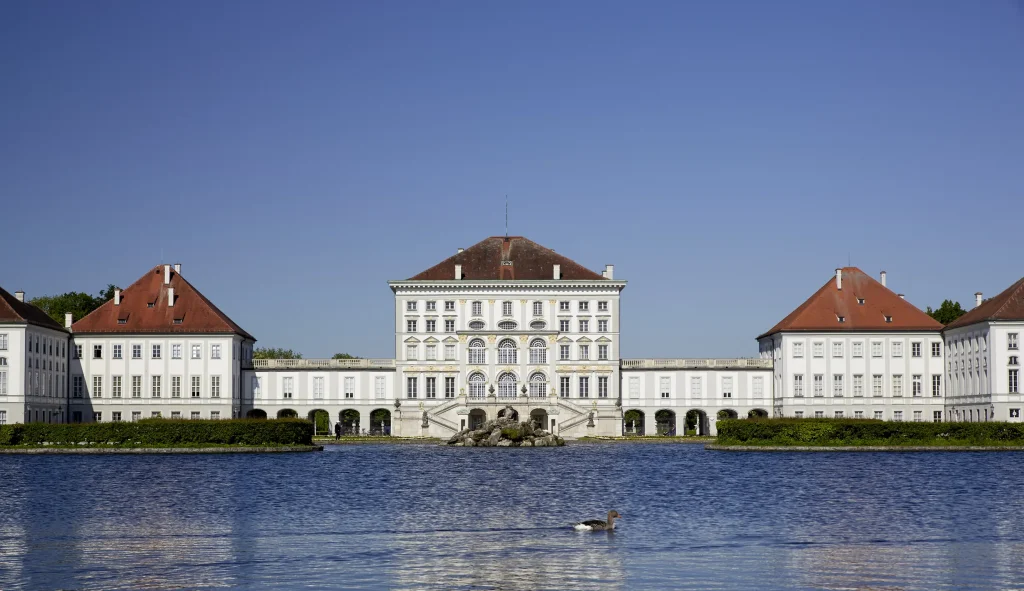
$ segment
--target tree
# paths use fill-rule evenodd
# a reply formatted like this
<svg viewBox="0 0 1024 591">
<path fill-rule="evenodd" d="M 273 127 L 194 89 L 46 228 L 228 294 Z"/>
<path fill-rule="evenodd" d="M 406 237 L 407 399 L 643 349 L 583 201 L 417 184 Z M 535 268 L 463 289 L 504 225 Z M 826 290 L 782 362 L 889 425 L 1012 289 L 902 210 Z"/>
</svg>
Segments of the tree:
<svg viewBox="0 0 1024 591">
<path fill-rule="evenodd" d="M 101 298 L 103 302 L 108 301 L 114 298 L 114 291 L 120 289 L 113 284 L 109 284 L 106 288 L 99 293 L 99 298 Z"/>
<path fill-rule="evenodd" d="M 301 353 L 297 353 L 290 349 L 276 348 L 261 347 L 255 349 L 253 353 L 253 359 L 301 359 L 303 358 Z"/>
<path fill-rule="evenodd" d="M 931 306 L 926 308 L 926 313 L 934 319 L 944 325 L 948 325 L 966 313 L 959 303 L 946 299 L 937 310 L 932 310 Z"/>
<path fill-rule="evenodd" d="M 55 321 L 63 325 L 65 320 L 65 314 L 68 312 L 72 313 L 73 321 L 79 320 L 113 297 L 114 290 L 119 288 L 109 283 L 106 289 L 100 291 L 97 298 L 83 292 L 69 292 L 54 296 L 40 296 L 32 299 L 29 303 L 41 309 Z"/>
<path fill-rule="evenodd" d="M 360 357 L 354 356 L 347 353 L 335 353 L 332 357 L 332 359 L 360 359 Z"/>
</svg>

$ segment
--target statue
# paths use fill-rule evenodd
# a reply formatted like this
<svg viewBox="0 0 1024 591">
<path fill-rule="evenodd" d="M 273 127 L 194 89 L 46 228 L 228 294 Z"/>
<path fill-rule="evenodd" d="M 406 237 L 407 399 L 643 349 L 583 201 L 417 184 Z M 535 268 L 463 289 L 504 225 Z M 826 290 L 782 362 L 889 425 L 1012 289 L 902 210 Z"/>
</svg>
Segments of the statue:
<svg viewBox="0 0 1024 591">
<path fill-rule="evenodd" d="M 594 416 L 595 413 L 592 410 L 588 415 L 588 422 L 587 427 L 595 427 Z"/>
<path fill-rule="evenodd" d="M 428 415 L 426 411 L 425 410 L 422 414 L 422 427 L 427 428 L 429 425 Z"/>
</svg>

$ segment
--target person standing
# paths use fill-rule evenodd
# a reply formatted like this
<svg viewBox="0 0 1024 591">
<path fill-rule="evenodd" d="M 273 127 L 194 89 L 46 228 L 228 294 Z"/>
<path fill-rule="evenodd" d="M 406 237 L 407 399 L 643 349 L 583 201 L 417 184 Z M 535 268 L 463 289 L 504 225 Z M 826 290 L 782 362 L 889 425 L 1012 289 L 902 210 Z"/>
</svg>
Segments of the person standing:
<svg viewBox="0 0 1024 591">
<path fill-rule="evenodd" d="M 336 441 L 340 440 L 341 434 L 341 426 L 340 422 L 336 422 L 335 427 L 334 425 L 335 435 Z"/>
</svg>

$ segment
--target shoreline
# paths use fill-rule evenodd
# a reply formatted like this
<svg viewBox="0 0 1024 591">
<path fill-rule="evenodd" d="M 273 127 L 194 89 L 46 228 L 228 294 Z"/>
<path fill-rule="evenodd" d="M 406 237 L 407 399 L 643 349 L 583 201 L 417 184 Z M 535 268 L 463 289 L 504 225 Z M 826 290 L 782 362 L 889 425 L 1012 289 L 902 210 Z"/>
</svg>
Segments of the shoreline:
<svg viewBox="0 0 1024 591">
<path fill-rule="evenodd" d="M 189 447 L 123 448 L 101 447 L 14 447 L 0 448 L 0 455 L 26 455 L 55 454 L 87 455 L 124 454 L 204 454 L 259 453 L 297 453 L 323 451 L 323 446 L 317 445 L 307 446 L 289 446 Z"/>
<path fill-rule="evenodd" d="M 791 446 L 757 445 L 724 445 L 709 443 L 705 445 L 705 450 L 716 451 L 757 452 L 914 452 L 1017 452 L 1024 451 L 1024 446 L 957 446 L 953 445 L 937 446 Z"/>
</svg>

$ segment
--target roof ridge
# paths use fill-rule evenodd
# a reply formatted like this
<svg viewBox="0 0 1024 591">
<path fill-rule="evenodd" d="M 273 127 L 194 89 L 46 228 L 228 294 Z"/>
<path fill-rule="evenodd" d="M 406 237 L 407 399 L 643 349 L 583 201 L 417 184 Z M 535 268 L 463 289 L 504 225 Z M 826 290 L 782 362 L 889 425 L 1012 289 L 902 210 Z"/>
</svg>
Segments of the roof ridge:
<svg viewBox="0 0 1024 591">
<path fill-rule="evenodd" d="M 1024 287 L 1024 278 L 1021 278 L 1005 290 L 996 296 L 997 297 L 1001 296 L 1005 293 L 1006 297 L 1000 306 L 995 310 L 991 316 L 997 316 L 1006 309 L 1006 308 L 1011 302 L 1014 295 Z"/>
</svg>

